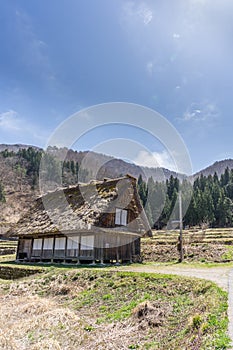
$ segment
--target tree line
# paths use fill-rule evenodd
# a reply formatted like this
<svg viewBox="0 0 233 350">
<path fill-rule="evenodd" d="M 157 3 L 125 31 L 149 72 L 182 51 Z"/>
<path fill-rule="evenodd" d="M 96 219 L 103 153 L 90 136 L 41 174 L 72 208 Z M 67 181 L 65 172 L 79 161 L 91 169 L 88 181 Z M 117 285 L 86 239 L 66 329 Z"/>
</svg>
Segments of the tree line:
<svg viewBox="0 0 233 350">
<path fill-rule="evenodd" d="M 66 160 L 63 162 L 61 161 L 51 153 L 36 149 L 32 147 L 28 147 L 27 149 L 21 149 L 16 152 L 10 151 L 6 149 L 0 153 L 4 158 L 10 158 L 15 157 L 16 161 L 14 166 L 16 174 L 22 179 L 25 175 L 26 176 L 31 179 L 32 189 L 35 189 L 38 185 L 40 173 L 40 170 L 42 170 L 42 174 L 44 181 L 52 181 L 56 182 L 60 185 L 62 179 L 62 184 L 67 185 L 74 184 L 78 182 L 86 182 L 90 175 L 88 170 L 80 167 L 79 163 L 73 160 Z M 0 200 L 1 202 L 1 195 Z"/>
<path fill-rule="evenodd" d="M 193 226 L 205 224 L 211 227 L 228 227 L 232 226 L 233 220 L 233 169 L 226 168 L 224 173 L 219 178 L 217 174 L 206 176 L 201 175 L 192 183 L 185 179 L 181 181 L 177 178 L 172 176 L 167 180 L 163 182 L 157 182 L 150 177 L 146 183 L 140 174 L 138 181 L 138 192 L 150 223 L 151 227 L 159 229 L 165 226 L 171 219 L 179 219 L 179 212 L 177 202 L 178 194 L 181 190 L 183 207 L 187 207 L 183 220 L 184 226 Z"/>
</svg>

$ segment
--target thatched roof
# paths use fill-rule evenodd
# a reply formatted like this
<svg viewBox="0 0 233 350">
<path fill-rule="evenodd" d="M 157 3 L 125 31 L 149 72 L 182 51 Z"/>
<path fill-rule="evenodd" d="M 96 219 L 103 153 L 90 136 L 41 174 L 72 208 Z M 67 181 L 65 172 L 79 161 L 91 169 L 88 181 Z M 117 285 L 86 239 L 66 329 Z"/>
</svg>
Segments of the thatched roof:
<svg viewBox="0 0 233 350">
<path fill-rule="evenodd" d="M 35 204 L 19 221 L 14 228 L 9 231 L 8 236 L 26 236 L 56 233 L 57 234 L 61 233 L 88 232 L 108 230 L 127 233 L 133 232 L 142 235 L 150 231 L 150 227 L 138 196 L 136 188 L 136 179 L 128 175 L 123 178 L 105 180 L 100 182 L 93 182 L 89 184 L 69 187 L 56 190 L 38 198 Z M 134 214 L 134 219 L 126 226 L 115 227 L 109 218 L 112 217 L 109 213 L 115 213 L 115 207 L 125 209 L 131 209 Z"/>
</svg>

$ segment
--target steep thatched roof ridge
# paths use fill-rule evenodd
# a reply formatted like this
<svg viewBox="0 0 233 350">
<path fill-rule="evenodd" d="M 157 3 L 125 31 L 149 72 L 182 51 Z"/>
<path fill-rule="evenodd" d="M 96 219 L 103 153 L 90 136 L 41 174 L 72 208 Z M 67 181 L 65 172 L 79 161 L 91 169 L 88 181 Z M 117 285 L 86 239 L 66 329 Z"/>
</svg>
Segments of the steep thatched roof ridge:
<svg viewBox="0 0 233 350">
<path fill-rule="evenodd" d="M 66 188 L 56 190 L 38 198 L 35 204 L 19 221 L 14 228 L 8 232 L 8 236 L 26 236 L 56 233 L 69 233 L 81 231 L 84 232 L 101 231 L 102 228 L 110 228 L 114 231 L 118 230 L 114 223 L 109 220 L 109 213 L 115 213 L 115 208 L 125 208 L 133 210 L 135 218 L 126 226 L 122 226 L 118 228 L 119 232 L 133 232 L 142 235 L 150 231 L 149 224 L 139 199 L 136 187 L 136 179 L 129 175 L 115 179 L 106 179 L 103 181 L 94 182 L 84 185 L 78 185 Z"/>
</svg>

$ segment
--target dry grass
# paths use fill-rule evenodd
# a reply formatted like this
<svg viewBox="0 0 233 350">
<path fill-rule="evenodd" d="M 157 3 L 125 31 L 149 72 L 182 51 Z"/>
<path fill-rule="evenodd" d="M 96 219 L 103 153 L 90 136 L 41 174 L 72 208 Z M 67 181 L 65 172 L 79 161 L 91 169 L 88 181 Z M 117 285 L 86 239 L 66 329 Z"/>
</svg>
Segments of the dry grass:
<svg viewBox="0 0 233 350">
<path fill-rule="evenodd" d="M 82 350 L 91 349 L 105 350 L 109 349 L 129 349 L 129 344 L 139 343 L 142 337 L 143 341 L 143 332 L 138 332 L 138 325 L 136 321 L 132 322 L 112 323 L 105 325 L 91 325 L 94 320 L 90 317 L 80 317 L 77 312 L 60 306 L 56 299 L 47 298 L 41 298 L 36 295 L 30 295 L 30 293 L 24 293 L 27 295 L 22 296 L 16 295 L 0 297 L 1 308 L 0 321 L 1 325 L 0 332 L 0 348 L 6 350 L 10 349 L 15 350 L 25 350 L 30 349 L 34 350 L 49 349 L 66 350 L 78 349 Z"/>
<path fill-rule="evenodd" d="M 233 228 L 224 228 L 222 229 L 206 229 L 204 230 L 200 229 L 184 230 L 183 234 L 184 244 L 184 256 L 186 261 L 216 262 L 220 262 L 233 261 Z M 177 247 L 179 232 L 177 229 L 172 231 L 153 231 L 153 238 L 151 239 L 147 238 L 142 240 L 142 249 L 144 261 L 157 261 L 161 262 L 176 261 L 179 259 L 179 255 Z"/>
<path fill-rule="evenodd" d="M 227 304 L 226 294 L 210 282 L 190 279 L 182 279 L 174 276 L 115 272 L 90 270 L 60 270 L 48 268 L 47 272 L 37 276 L 33 276 L 14 282 L 0 282 L 0 349 L 5 350 L 36 350 L 51 349 L 72 350 L 77 349 L 84 350 L 93 349 L 97 350 L 156 349 L 164 350 L 171 349 L 227 349 L 228 340 L 226 336 L 227 320 L 226 316 Z"/>
<path fill-rule="evenodd" d="M 1 325 L 4 325 L 0 334 L 0 349 L 17 349 L 26 350 L 30 348 L 34 350 L 49 349 L 55 349 L 59 350 L 76 348 L 80 345 L 80 341 L 84 336 L 83 327 L 80 327 L 80 319 L 73 311 L 60 307 L 57 302 L 51 299 L 45 299 L 35 295 L 34 296 L 28 295 L 20 296 L 19 295 L 10 297 L 5 296 L 0 299 L 1 303 L 1 310 L 0 319 Z"/>
</svg>

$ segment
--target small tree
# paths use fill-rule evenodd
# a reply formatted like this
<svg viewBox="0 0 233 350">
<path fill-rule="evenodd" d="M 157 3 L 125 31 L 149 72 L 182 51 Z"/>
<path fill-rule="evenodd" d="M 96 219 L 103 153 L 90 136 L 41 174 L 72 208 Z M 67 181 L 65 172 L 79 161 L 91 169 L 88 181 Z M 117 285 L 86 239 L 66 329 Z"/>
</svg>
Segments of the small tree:
<svg viewBox="0 0 233 350">
<path fill-rule="evenodd" d="M 0 180 L 0 202 L 4 203 L 5 201 L 6 203 L 5 193 L 4 192 L 4 188 L 2 183 Z"/>
</svg>

